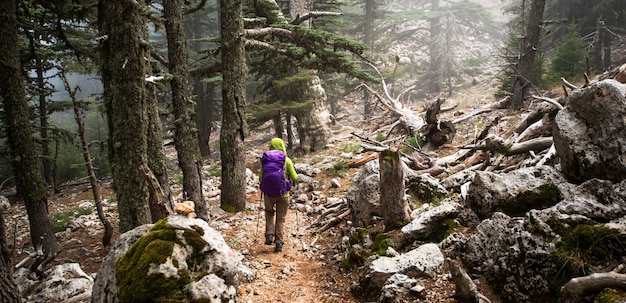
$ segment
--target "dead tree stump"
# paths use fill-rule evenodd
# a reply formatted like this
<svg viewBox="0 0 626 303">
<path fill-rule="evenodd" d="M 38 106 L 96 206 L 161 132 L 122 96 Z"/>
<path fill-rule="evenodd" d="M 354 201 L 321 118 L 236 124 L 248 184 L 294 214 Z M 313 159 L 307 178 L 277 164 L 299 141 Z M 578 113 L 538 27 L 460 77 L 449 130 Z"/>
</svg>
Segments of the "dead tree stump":
<svg viewBox="0 0 626 303">
<path fill-rule="evenodd" d="M 407 223 L 410 219 L 408 202 L 404 197 L 404 173 L 399 151 L 384 150 L 380 154 L 379 160 L 380 168 L 380 202 L 385 228 L 387 231 L 395 229 L 400 227 Z"/>
</svg>

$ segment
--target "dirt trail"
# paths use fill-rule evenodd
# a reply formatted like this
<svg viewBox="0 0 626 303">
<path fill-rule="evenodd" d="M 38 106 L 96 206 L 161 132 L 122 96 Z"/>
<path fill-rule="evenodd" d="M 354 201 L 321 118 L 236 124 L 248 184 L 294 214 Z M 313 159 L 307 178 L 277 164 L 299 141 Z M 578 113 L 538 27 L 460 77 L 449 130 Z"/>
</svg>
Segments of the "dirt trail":
<svg viewBox="0 0 626 303">
<path fill-rule="evenodd" d="M 314 237 L 307 228 L 312 221 L 307 215 L 294 209 L 289 209 L 286 219 L 286 231 L 287 236 L 282 253 L 274 252 L 274 245 L 264 245 L 264 234 L 265 222 L 263 210 L 258 209 L 259 203 L 258 193 L 250 196 L 250 201 L 254 201 L 256 210 L 251 210 L 234 215 L 224 220 L 229 222 L 236 228 L 228 227 L 224 230 L 217 227 L 224 235 L 226 242 L 245 256 L 244 264 L 252 269 L 256 275 L 251 281 L 242 281 L 239 289 L 238 302 L 287 302 L 291 303 L 330 302 L 360 302 L 353 298 L 348 289 L 350 282 L 347 276 L 341 274 L 336 261 L 330 259 L 333 254 L 333 243 L 336 239 L 335 233 L 326 234 L 321 237 Z"/>
</svg>

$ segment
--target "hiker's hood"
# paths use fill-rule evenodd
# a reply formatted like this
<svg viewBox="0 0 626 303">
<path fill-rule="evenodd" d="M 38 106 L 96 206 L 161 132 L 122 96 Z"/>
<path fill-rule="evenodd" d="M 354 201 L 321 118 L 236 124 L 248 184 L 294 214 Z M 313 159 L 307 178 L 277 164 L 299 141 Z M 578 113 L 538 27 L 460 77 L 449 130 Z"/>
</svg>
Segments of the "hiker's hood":
<svg viewBox="0 0 626 303">
<path fill-rule="evenodd" d="M 280 150 L 284 152 L 286 155 L 286 150 L 285 145 L 282 139 L 278 138 L 274 138 L 270 140 L 269 149 L 272 150 Z"/>
</svg>

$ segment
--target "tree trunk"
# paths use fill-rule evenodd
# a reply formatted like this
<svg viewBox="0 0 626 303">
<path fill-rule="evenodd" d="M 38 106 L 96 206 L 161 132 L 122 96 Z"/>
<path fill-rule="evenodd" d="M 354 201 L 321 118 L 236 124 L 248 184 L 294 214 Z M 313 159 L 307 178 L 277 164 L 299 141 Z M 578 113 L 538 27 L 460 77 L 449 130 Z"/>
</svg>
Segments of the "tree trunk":
<svg viewBox="0 0 626 303">
<path fill-rule="evenodd" d="M 195 121 L 195 107 L 189 83 L 188 60 L 182 8 L 184 2 L 180 0 L 164 0 L 163 4 L 168 46 L 169 70 L 173 77 L 170 83 L 172 90 L 172 100 L 175 123 L 175 144 L 180 168 L 183 174 L 183 186 L 184 200 L 192 200 L 195 204 L 195 210 L 198 217 L 207 220 L 209 219 L 208 207 L 202 193 L 202 162 L 197 135 L 197 129 Z"/>
<path fill-rule="evenodd" d="M 201 157 L 205 158 L 211 155 L 211 149 L 209 143 L 214 119 L 219 116 L 219 112 L 216 108 L 217 101 L 216 94 L 217 83 L 206 83 L 202 82 L 202 77 L 196 76 L 192 76 L 190 82 L 195 99 L 196 105 L 196 125 L 198 129 L 198 143 Z M 193 52 L 200 52 L 204 50 L 208 47 L 208 43 L 202 41 L 203 37 L 217 35 L 213 30 L 218 31 L 214 27 L 210 19 L 211 11 L 215 9 L 214 7 L 206 7 L 191 14 L 185 15 L 185 25 L 186 36 L 189 42 L 189 49 Z"/>
<path fill-rule="evenodd" d="M 110 245 L 113 232 L 113 227 L 109 220 L 105 216 L 100 197 L 100 186 L 93 166 L 89 148 L 89 144 L 86 137 L 83 117 L 81 113 L 81 108 L 78 101 L 76 98 L 76 90 L 72 89 L 68 81 L 64 72 L 62 72 L 61 77 L 64 83 L 65 88 L 71 98 L 73 105 L 74 116 L 78 126 L 78 134 L 81 141 L 83 152 L 83 157 L 85 161 L 85 167 L 89 177 L 95 204 L 98 216 L 104 227 L 104 234 L 102 238 L 102 243 L 105 247 Z"/>
<path fill-rule="evenodd" d="M 312 1 L 308 0 L 290 0 L 289 3 L 290 15 L 291 19 L 295 19 L 298 16 L 304 15 L 304 14 L 312 11 L 312 6 L 311 8 Z M 309 27 L 313 26 L 312 25 L 312 19 L 309 19 L 300 24 Z"/>
<path fill-rule="evenodd" d="M 442 40 L 441 34 L 442 28 L 440 17 L 435 17 L 429 20 L 430 25 L 430 29 L 429 58 L 429 77 L 428 91 L 431 93 L 437 93 L 442 91 Z M 431 0 L 431 11 L 438 12 L 440 8 L 439 5 L 439 0 Z"/>
<path fill-rule="evenodd" d="M 57 189 L 54 183 L 55 179 L 53 173 L 53 159 L 49 148 L 48 127 L 48 113 L 46 96 L 45 92 L 46 90 L 45 86 L 44 73 L 41 60 L 37 57 L 36 62 L 37 86 L 40 91 L 39 100 L 39 132 L 41 139 L 42 166 L 44 179 L 48 186 Z"/>
<path fill-rule="evenodd" d="M 142 45 L 147 29 L 143 11 L 147 10 L 142 1 L 136 2 L 121 0 L 100 1 L 99 12 L 100 34 L 108 37 L 101 43 L 102 77 L 104 88 L 104 100 L 108 118 L 110 155 L 112 172 L 118 203 L 120 234 L 141 225 L 151 223 L 151 217 L 148 204 L 149 193 L 146 180 L 140 168 L 147 163 L 147 109 L 144 85 L 144 77 L 146 70 L 145 58 L 149 57 L 147 49 Z"/>
<path fill-rule="evenodd" d="M 17 303 L 21 302 L 21 298 L 16 284 L 11 274 L 10 265 L 5 258 L 0 256 L 0 302 L 5 303 Z M 0 218 L 2 215 L 0 212 Z"/>
<path fill-rule="evenodd" d="M 4 103 L 5 125 L 13 162 L 12 161 L 16 182 L 16 188 L 19 195 L 23 197 L 29 220 L 31 240 L 34 248 L 40 248 L 45 256 L 33 263 L 33 269 L 40 269 L 39 265 L 43 266 L 54 259 L 61 248 L 58 244 L 48 212 L 48 206 L 46 186 L 39 172 L 39 161 L 36 154 L 32 128 L 30 122 L 30 111 L 25 97 L 26 95 L 20 63 L 20 52 L 18 40 L 18 26 L 16 16 L 17 3 L 13 0 L 0 1 L 0 62 L 0 98 Z"/>
<path fill-rule="evenodd" d="M 220 147 L 222 166 L 221 208 L 227 210 L 234 210 L 241 211 L 245 209 L 246 185 L 244 142 L 246 133 L 245 114 L 245 105 L 246 101 L 245 94 L 246 68 L 243 33 L 242 0 L 220 0 L 222 59 L 222 74 L 223 78 L 222 99 L 222 126 L 220 132 Z"/>
<path fill-rule="evenodd" d="M 280 111 L 278 113 L 273 116 L 272 121 L 273 121 L 274 135 L 275 137 L 282 138 L 284 129 L 283 126 L 283 124 Z"/>
<path fill-rule="evenodd" d="M 7 245 L 7 241 L 5 223 L 3 213 L 4 203 L 8 204 L 8 200 L 4 197 L 0 197 L 0 199 L 6 200 L 1 202 L 0 203 L 0 302 L 14 303 L 21 302 L 21 298 L 17 287 L 12 275 L 12 266 L 11 258 L 12 252 Z"/>
<path fill-rule="evenodd" d="M 373 39 L 374 41 L 373 34 L 374 24 L 375 18 L 376 0 L 365 0 L 364 11 L 365 11 L 364 22 L 364 33 L 363 42 L 371 48 L 373 45 Z"/>
<path fill-rule="evenodd" d="M 329 141 L 331 133 L 330 128 L 330 115 L 326 106 L 326 95 L 321 83 L 320 79 L 317 75 L 313 75 L 309 79 L 300 85 L 300 93 L 298 102 L 305 102 L 308 100 L 317 100 L 305 108 L 294 113 L 297 120 L 297 127 L 301 148 L 306 152 L 319 150 L 325 146 Z"/>
<path fill-rule="evenodd" d="M 510 105 L 513 109 L 518 109 L 522 107 L 528 87 L 531 81 L 531 73 L 535 57 L 535 52 L 539 50 L 540 46 L 539 36 L 540 38 L 541 26 L 546 0 L 533 0 L 531 6 L 529 21 L 527 25 L 526 32 L 521 41 L 521 48 L 520 59 L 517 68 L 517 73 L 513 76 L 512 85 L 512 95 Z"/>
<path fill-rule="evenodd" d="M 400 158 L 400 152 L 397 151 L 383 150 L 379 156 L 380 174 L 380 203 L 386 232 L 387 231 L 393 230 L 402 226 L 410 220 L 408 203 L 404 196 L 404 172 Z"/>
<path fill-rule="evenodd" d="M 209 145 L 212 128 L 213 111 L 211 110 L 212 104 L 212 87 L 206 87 L 199 77 L 191 77 L 191 84 L 193 88 L 193 95 L 195 96 L 196 106 L 196 121 L 198 129 L 198 141 L 200 152 L 202 158 L 210 156 L 211 151 Z"/>
<path fill-rule="evenodd" d="M 294 136 L 292 122 L 292 115 L 288 112 L 286 113 L 285 114 L 286 125 L 287 143 L 287 148 L 289 149 L 293 149 L 294 147 Z M 281 134 L 280 138 L 281 136 L 282 138 L 282 132 Z M 281 124 L 282 126 L 282 121 Z"/>
<path fill-rule="evenodd" d="M 157 181 L 160 191 L 156 197 L 152 190 L 153 186 L 149 181 L 149 193 L 150 191 L 149 206 L 151 215 L 151 219 L 153 223 L 169 215 L 169 212 L 163 212 L 158 209 L 153 208 L 153 201 L 157 200 L 160 201 L 171 209 L 173 209 L 175 202 L 170 189 L 170 180 L 167 174 L 167 161 L 163 145 L 163 134 L 161 121 L 158 108 L 158 102 L 154 90 L 156 89 L 154 84 L 148 82 L 145 87 L 146 91 L 147 111 L 148 128 L 147 133 L 147 155 L 148 167 L 154 177 Z"/>
</svg>

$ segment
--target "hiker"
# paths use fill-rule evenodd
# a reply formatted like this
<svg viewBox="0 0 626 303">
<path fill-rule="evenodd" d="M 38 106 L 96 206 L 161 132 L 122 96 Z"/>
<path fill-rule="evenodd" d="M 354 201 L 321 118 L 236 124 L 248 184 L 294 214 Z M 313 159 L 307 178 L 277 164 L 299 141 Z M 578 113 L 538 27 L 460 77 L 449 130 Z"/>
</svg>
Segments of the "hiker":
<svg viewBox="0 0 626 303">
<path fill-rule="evenodd" d="M 281 252 L 284 242 L 284 229 L 285 221 L 288 205 L 289 192 L 293 184 L 295 184 L 297 177 L 292 161 L 286 154 L 286 149 L 283 140 L 279 138 L 273 138 L 270 142 L 268 151 L 264 152 L 261 160 L 261 167 L 259 172 L 260 186 L 264 198 L 266 223 L 265 240 L 265 244 L 268 245 L 275 243 L 275 252 Z"/>
</svg>

